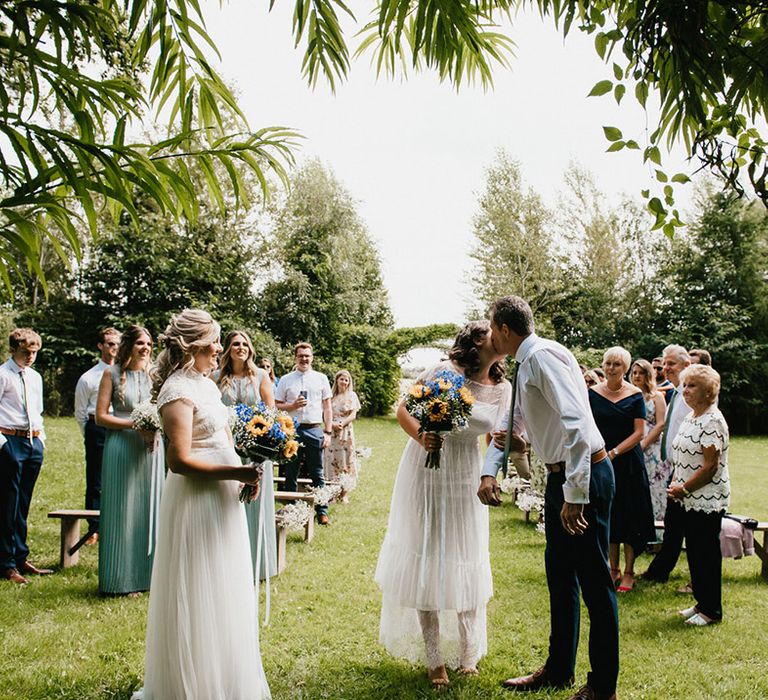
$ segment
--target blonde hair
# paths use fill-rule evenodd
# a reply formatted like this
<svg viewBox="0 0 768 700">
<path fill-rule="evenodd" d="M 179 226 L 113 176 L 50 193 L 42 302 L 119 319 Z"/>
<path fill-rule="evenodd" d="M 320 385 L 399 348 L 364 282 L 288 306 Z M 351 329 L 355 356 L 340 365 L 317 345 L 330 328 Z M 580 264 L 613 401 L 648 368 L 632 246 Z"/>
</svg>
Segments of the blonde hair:
<svg viewBox="0 0 768 700">
<path fill-rule="evenodd" d="M 354 391 L 353 379 L 349 371 L 345 369 L 342 369 L 335 373 L 332 389 L 332 396 L 336 396 L 340 393 L 338 385 L 338 380 L 341 375 L 346 375 L 349 381 L 347 392 L 351 392 Z"/>
<path fill-rule="evenodd" d="M 199 309 L 186 309 L 171 318 L 169 325 L 159 337 L 159 342 L 164 348 L 157 359 L 156 365 L 152 373 L 153 381 L 152 397 L 155 401 L 163 384 L 172 373 L 178 370 L 188 370 L 193 366 L 195 355 L 201 350 L 208 347 L 218 340 L 220 333 L 220 326 L 207 311 Z"/>
<path fill-rule="evenodd" d="M 710 405 L 715 403 L 718 397 L 721 384 L 720 374 L 710 366 L 696 363 L 688 366 L 680 373 L 680 381 L 683 385 L 687 379 L 692 378 L 699 380 L 707 392 L 710 401 Z"/>
<path fill-rule="evenodd" d="M 631 359 L 631 355 L 627 350 L 620 346 L 614 346 L 605 351 L 603 358 L 603 365 L 606 361 L 617 359 L 621 361 L 626 369 L 625 371 L 629 370 L 632 362 Z"/>
<path fill-rule="evenodd" d="M 257 367 L 254 362 L 255 351 L 251 340 L 246 332 L 239 330 L 233 330 L 228 333 L 224 342 L 224 349 L 220 363 L 220 370 L 217 383 L 222 394 L 226 392 L 232 384 L 232 380 L 234 376 L 231 355 L 232 343 L 237 335 L 243 338 L 249 350 L 249 354 L 245 362 L 245 374 L 250 380 L 255 390 L 257 398 L 260 394 Z"/>
<path fill-rule="evenodd" d="M 639 387 L 645 396 L 652 397 L 657 394 L 657 388 L 654 369 L 650 363 L 644 359 L 637 359 L 632 365 L 630 369 L 630 380 L 632 380 L 632 371 L 635 366 L 639 367 L 643 373 L 644 379 Z"/>
</svg>

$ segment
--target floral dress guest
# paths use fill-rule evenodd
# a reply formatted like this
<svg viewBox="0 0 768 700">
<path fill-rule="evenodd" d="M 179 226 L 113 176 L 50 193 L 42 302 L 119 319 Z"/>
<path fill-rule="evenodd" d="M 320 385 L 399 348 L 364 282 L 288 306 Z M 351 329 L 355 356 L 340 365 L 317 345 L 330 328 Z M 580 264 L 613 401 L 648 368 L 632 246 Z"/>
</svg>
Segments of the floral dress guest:
<svg viewBox="0 0 768 700">
<path fill-rule="evenodd" d="M 229 407 L 239 403 L 254 405 L 261 399 L 269 408 L 274 408 L 273 386 L 267 372 L 254 364 L 254 349 L 249 336 L 244 331 L 234 330 L 226 336 L 219 370 L 211 374 L 220 391 L 222 402 Z M 263 476 L 258 497 L 245 506 L 250 539 L 254 579 L 256 575 L 257 559 L 259 560 L 259 579 L 263 580 L 277 575 L 277 561 L 273 474 L 272 462 L 266 460 L 263 464 Z M 259 524 L 263 521 L 259 545 Z"/>
<path fill-rule="evenodd" d="M 682 504 L 686 551 L 695 605 L 678 612 L 689 625 L 704 626 L 722 620 L 722 557 L 720 539 L 722 520 L 730 502 L 730 487 L 728 466 L 729 432 L 727 424 L 717 405 L 720 383 L 720 375 L 709 366 L 694 364 L 684 370 L 680 376 L 683 388 L 683 398 L 692 411 L 684 419 L 672 443 L 672 460 L 675 471 L 667 494 L 675 501 L 669 508 Z"/>
<path fill-rule="evenodd" d="M 95 416 L 96 423 L 107 428 L 102 465 L 102 486 L 100 516 L 99 561 L 99 593 L 112 595 L 131 594 L 149 590 L 154 555 L 148 553 L 150 527 L 155 531 L 149 519 L 159 515 L 151 512 L 152 492 L 151 450 L 156 433 L 135 429 L 131 417 L 133 408 L 151 398 L 151 383 L 149 369 L 152 340 L 148 330 L 134 325 L 123 333 L 115 363 L 104 372 L 100 383 Z M 114 412 L 109 413 L 110 403 Z"/>
<path fill-rule="evenodd" d="M 667 501 L 667 488 L 671 474 L 671 462 L 661 459 L 661 440 L 666 414 L 666 402 L 662 392 L 657 390 L 653 366 L 646 360 L 641 359 L 634 362 L 630 374 L 631 382 L 642 391 L 645 404 L 645 418 L 646 422 L 644 436 L 640 443 L 644 458 L 655 520 L 663 520 Z"/>
<path fill-rule="evenodd" d="M 490 435 L 510 409 L 511 386 L 504 378 L 503 357 L 492 347 L 489 321 L 470 322 L 459 333 L 449 354 L 450 359 L 423 373 L 418 380 L 427 381 L 443 369 L 463 374 L 474 401 L 467 429 L 441 437 L 434 433 L 419 433 L 419 424 L 401 402 L 397 415 L 401 426 L 410 438 L 401 458 L 392 497 L 388 523 L 375 574 L 383 598 L 380 622 L 380 641 L 393 656 L 426 664 L 430 681 L 436 689 L 450 684 L 445 665 L 457 668 L 461 674 L 477 674 L 477 663 L 487 652 L 486 608 L 493 591 L 489 552 L 489 511 L 475 495 L 483 466 L 479 437 Z M 425 468 L 426 451 L 436 451 L 442 443 L 441 465 L 439 469 Z"/>
<path fill-rule="evenodd" d="M 325 457 L 326 478 L 330 480 L 338 480 L 342 474 L 347 474 L 354 478 L 353 487 L 357 476 L 356 447 L 355 442 L 353 423 L 361 406 L 359 399 L 353 388 L 353 383 L 351 375 L 348 370 L 340 370 L 335 376 L 332 388 L 332 433 Z M 342 503 L 348 502 L 347 490 L 343 490 L 341 496 Z"/>
<path fill-rule="evenodd" d="M 649 542 L 656 541 L 648 480 L 640 446 L 645 424 L 645 406 L 642 392 L 623 378 L 630 368 L 631 356 L 624 348 L 615 347 L 605 351 L 603 363 L 606 380 L 588 390 L 590 404 L 595 422 L 604 440 L 613 467 L 615 480 L 615 495 L 611 509 L 609 558 L 612 576 L 617 586 L 617 592 L 626 593 L 634 588 L 634 563 L 636 555 L 643 552 Z M 620 547 L 623 543 L 624 547 L 625 568 L 623 574 L 619 566 Z"/>
</svg>

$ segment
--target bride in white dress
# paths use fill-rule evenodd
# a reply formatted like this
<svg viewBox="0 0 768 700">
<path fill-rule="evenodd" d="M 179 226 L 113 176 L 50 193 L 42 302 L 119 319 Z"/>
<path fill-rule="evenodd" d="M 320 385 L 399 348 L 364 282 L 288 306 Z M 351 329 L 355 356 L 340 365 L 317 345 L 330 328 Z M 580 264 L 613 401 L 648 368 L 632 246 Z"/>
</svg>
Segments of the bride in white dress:
<svg viewBox="0 0 768 700">
<path fill-rule="evenodd" d="M 243 466 L 232 446 L 226 407 L 221 403 L 219 389 L 207 376 L 216 366 L 221 347 L 219 341 L 220 327 L 205 310 L 186 310 L 173 318 L 161 339 L 166 348 L 158 357 L 154 389 L 166 439 L 168 472 L 161 504 L 147 627 L 144 689 L 133 695 L 135 700 L 260 700 L 271 697 L 260 656 L 250 548 L 244 506 L 238 501 L 239 482 L 259 484 L 259 469 L 253 465 Z"/>
<path fill-rule="evenodd" d="M 486 320 L 468 323 L 459 333 L 449 354 L 450 359 L 423 373 L 417 381 L 426 381 L 445 368 L 464 375 L 475 400 L 466 430 L 440 438 L 434 434 L 418 435 L 418 423 L 400 403 L 397 414 L 401 426 L 410 437 L 401 459 L 392 498 L 388 527 L 379 557 L 375 578 L 383 593 L 379 640 L 392 655 L 427 664 L 429 679 L 436 688 L 449 683 L 445 664 L 467 674 L 477 673 L 477 662 L 487 652 L 486 605 L 493 592 L 489 553 L 488 509 L 475 496 L 483 462 L 478 437 L 493 432 L 509 408 L 512 387 L 504 378 L 503 357 L 496 353 L 490 341 L 490 326 Z M 425 468 L 426 449 L 435 449 L 442 442 L 441 466 L 438 470 Z"/>
</svg>

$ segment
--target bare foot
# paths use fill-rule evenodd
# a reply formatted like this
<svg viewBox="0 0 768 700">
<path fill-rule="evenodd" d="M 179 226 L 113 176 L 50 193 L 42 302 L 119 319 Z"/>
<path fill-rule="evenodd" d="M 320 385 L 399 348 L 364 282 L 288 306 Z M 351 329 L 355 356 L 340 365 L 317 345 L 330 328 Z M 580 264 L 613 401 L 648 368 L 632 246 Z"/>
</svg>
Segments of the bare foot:
<svg viewBox="0 0 768 700">
<path fill-rule="evenodd" d="M 434 689 L 439 690 L 448 686 L 449 684 L 449 680 L 445 666 L 444 664 L 434 669 L 428 669 L 428 677 Z"/>
<path fill-rule="evenodd" d="M 457 672 L 461 675 L 470 676 L 474 676 L 479 675 L 479 670 L 474 666 L 472 667 L 463 667 L 459 668 Z"/>
</svg>

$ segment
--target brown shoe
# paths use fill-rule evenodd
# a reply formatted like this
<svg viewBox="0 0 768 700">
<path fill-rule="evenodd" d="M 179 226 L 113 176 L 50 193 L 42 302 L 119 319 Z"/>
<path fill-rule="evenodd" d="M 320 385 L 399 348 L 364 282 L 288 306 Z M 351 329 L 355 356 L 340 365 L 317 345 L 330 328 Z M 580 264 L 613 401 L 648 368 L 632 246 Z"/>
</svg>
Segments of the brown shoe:
<svg viewBox="0 0 768 700">
<path fill-rule="evenodd" d="M 319 525 L 323 525 L 326 526 L 330 525 L 330 520 L 328 516 L 323 514 L 324 515 L 318 515 L 317 517 L 317 521 Z"/>
<path fill-rule="evenodd" d="M 503 681 L 502 685 L 505 689 L 521 692 L 536 691 L 542 688 L 558 688 L 556 689 L 571 687 L 574 683 L 574 676 L 567 679 L 555 679 L 551 677 L 546 666 L 546 665 L 529 675 L 515 678 L 511 678 Z"/>
<path fill-rule="evenodd" d="M 615 692 L 611 693 L 600 693 L 596 691 L 589 685 L 584 685 L 572 696 L 567 700 L 617 700 L 617 696 Z"/>
<path fill-rule="evenodd" d="M 99 539 L 99 536 L 97 532 L 95 532 L 91 534 L 90 535 L 86 540 L 84 544 L 88 546 L 92 546 L 97 544 Z"/>
<path fill-rule="evenodd" d="M 27 579 L 22 576 L 16 568 L 8 568 L 3 570 L 2 571 L 2 577 L 14 583 L 22 585 L 29 583 Z"/>
<path fill-rule="evenodd" d="M 52 569 L 41 569 L 36 567 L 27 561 L 23 561 L 19 566 L 19 571 L 24 574 L 39 575 L 49 575 L 54 573 Z"/>
</svg>

